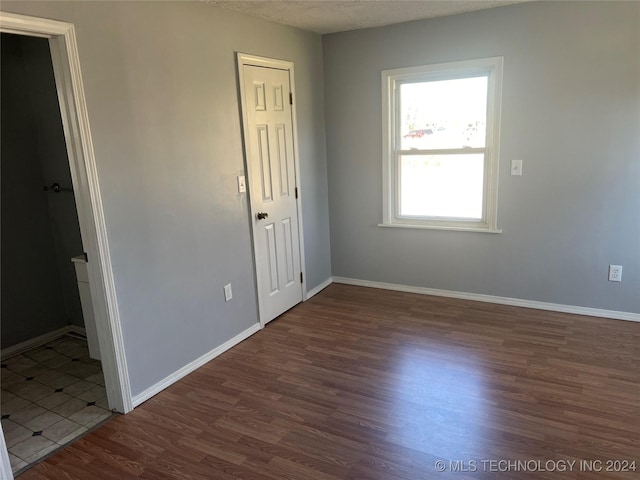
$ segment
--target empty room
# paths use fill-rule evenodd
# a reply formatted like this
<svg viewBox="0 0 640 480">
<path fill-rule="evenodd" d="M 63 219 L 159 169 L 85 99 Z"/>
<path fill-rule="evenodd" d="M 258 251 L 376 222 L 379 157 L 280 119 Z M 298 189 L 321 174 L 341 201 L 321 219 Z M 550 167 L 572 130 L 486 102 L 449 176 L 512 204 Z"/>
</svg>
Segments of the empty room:
<svg viewBox="0 0 640 480">
<path fill-rule="evenodd" d="M 294 480 L 537 479 L 632 479 L 640 468 L 640 1 L 407 1 L 403 0 L 125 1 L 4 1 L 0 5 L 2 95 L 1 216 L 1 382 L 0 479 L 285 479 Z"/>
</svg>

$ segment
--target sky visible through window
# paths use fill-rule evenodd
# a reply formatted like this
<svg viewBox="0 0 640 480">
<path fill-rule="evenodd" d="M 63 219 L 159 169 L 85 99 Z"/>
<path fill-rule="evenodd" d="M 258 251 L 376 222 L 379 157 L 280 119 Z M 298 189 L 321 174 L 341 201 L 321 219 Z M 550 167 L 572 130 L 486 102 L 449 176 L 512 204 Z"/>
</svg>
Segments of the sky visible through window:
<svg viewBox="0 0 640 480">
<path fill-rule="evenodd" d="M 462 149 L 451 154 L 401 155 L 399 159 L 400 181 L 400 196 L 399 215 L 412 216 L 472 219 L 481 219 L 483 215 L 484 153 L 473 152 L 465 153 L 465 148 L 484 148 L 486 143 L 487 96 L 488 76 L 404 84 L 400 85 L 400 125 L 401 129 L 400 150 Z"/>
<path fill-rule="evenodd" d="M 402 142 L 401 150 L 415 149 L 485 147 L 487 108 L 487 76 L 469 78 L 402 84 L 400 93 L 401 105 L 400 118 Z"/>
</svg>

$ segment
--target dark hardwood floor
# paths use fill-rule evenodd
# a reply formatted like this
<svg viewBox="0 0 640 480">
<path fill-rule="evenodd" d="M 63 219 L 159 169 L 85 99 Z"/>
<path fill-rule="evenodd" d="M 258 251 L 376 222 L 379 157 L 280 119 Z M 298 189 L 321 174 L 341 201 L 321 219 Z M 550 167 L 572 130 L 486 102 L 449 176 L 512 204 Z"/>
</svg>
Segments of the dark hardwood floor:
<svg viewBox="0 0 640 480">
<path fill-rule="evenodd" d="M 636 323 L 334 284 L 312 299 L 286 313 L 259 332 L 126 415 L 118 417 L 20 476 L 20 480 L 65 479 L 258 479 L 323 480 L 346 479 L 398 480 L 490 478 L 573 479 L 640 478 L 640 324 Z M 626 461 L 636 461 L 636 472 L 619 472 L 627 466 Z"/>
</svg>

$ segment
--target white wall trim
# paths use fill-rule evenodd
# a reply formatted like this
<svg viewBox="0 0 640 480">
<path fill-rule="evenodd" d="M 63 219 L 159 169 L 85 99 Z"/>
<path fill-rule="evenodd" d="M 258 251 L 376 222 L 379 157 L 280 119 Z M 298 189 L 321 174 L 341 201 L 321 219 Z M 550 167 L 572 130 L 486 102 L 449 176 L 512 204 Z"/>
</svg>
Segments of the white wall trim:
<svg viewBox="0 0 640 480">
<path fill-rule="evenodd" d="M 44 334 L 9 347 L 2 349 L 0 357 L 3 360 L 29 350 L 46 344 L 63 336 L 73 330 L 73 326 L 66 326 Z"/>
<path fill-rule="evenodd" d="M 305 300 L 307 300 L 319 293 L 327 287 L 332 283 L 333 283 L 333 279 L 334 278 L 330 277 L 329 278 L 314 288 L 306 292 Z"/>
<path fill-rule="evenodd" d="M 139 394 L 134 396 L 132 400 L 134 408 L 194 371 L 213 359 L 241 342 L 261 329 L 261 325 L 257 323 L 240 333 L 226 342 L 188 364 L 166 377 L 162 380 Z"/>
<path fill-rule="evenodd" d="M 69 325 L 68 328 L 69 328 L 69 332 L 79 334 L 86 337 L 86 329 L 83 327 L 78 326 L 74 325 Z"/>
<path fill-rule="evenodd" d="M 0 31 L 9 33 L 48 38 L 50 47 L 63 126 L 83 245 L 89 259 L 88 265 L 89 281 L 99 340 L 109 406 L 117 411 L 125 413 L 132 409 L 131 392 L 116 294 L 98 176 L 89 123 L 74 25 L 70 23 L 8 13 L 0 11 Z"/>
<path fill-rule="evenodd" d="M 14 480 L 7 447 L 1 425 L 0 426 L 0 480 Z"/>
<path fill-rule="evenodd" d="M 470 231 L 494 233 L 501 233 L 497 226 L 500 133 L 503 66 L 504 57 L 489 57 L 444 63 L 384 70 L 381 72 L 382 138 L 383 217 L 381 226 L 437 229 L 442 230 Z M 477 76 L 487 76 L 487 131 L 485 147 L 470 150 L 485 155 L 482 218 L 477 221 L 466 220 L 461 218 L 421 217 L 401 216 L 399 209 L 400 202 L 399 155 L 403 151 L 400 144 L 400 84 L 408 82 L 412 83 Z M 462 153 L 464 149 L 452 149 L 447 153 Z M 422 150 L 422 154 L 428 154 L 430 150 Z"/>
<path fill-rule="evenodd" d="M 445 290 L 372 281 L 341 277 L 332 277 L 334 283 L 338 283 L 352 285 L 398 291 L 412 293 L 470 300 L 476 301 L 544 310 L 612 319 L 640 322 L 640 314 L 636 313 L 601 309 L 544 302 L 513 298 Z"/>
</svg>

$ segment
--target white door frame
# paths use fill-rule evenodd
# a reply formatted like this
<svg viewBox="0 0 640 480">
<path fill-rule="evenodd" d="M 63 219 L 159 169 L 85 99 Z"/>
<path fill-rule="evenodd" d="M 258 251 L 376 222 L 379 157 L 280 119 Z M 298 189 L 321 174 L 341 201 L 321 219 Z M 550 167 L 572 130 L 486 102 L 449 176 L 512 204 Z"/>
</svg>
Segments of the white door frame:
<svg viewBox="0 0 640 480">
<path fill-rule="evenodd" d="M 13 480 L 13 475 L 7 448 L 1 425 L 0 426 L 0 480 Z"/>
<path fill-rule="evenodd" d="M 133 409 L 132 398 L 116 295 L 98 176 L 92 142 L 82 80 L 74 26 L 70 23 L 8 13 L 0 11 L 0 32 L 48 38 L 50 47 L 56 85 L 79 220 L 82 242 L 89 261 L 87 265 L 93 306 L 97 326 L 101 357 L 109 406 L 118 412 L 126 413 Z"/>
<path fill-rule="evenodd" d="M 291 91 L 294 101 L 292 106 L 292 131 L 294 154 L 294 166 L 298 193 L 296 201 L 297 209 L 299 250 L 300 254 L 300 266 L 303 280 L 301 285 L 303 302 L 307 299 L 305 263 L 302 206 L 302 194 L 300 186 L 300 178 L 299 157 L 297 123 L 295 82 L 293 62 L 241 53 L 237 53 L 237 63 L 241 104 L 241 113 L 243 125 L 243 139 L 245 154 L 245 169 L 248 177 L 248 161 L 246 157 L 249 153 L 248 136 L 248 120 L 246 115 L 247 101 L 244 89 L 244 66 L 254 66 L 284 70 L 288 71 Z M 256 214 L 253 210 L 251 199 L 249 197 L 249 207 L 251 218 L 251 230 L 253 249 L 254 275 L 256 282 L 256 288 L 258 283 L 257 256 L 256 244 L 254 240 L 254 219 Z M 257 291 L 260 328 L 263 328 L 270 319 L 265 318 L 265 309 L 262 304 L 262 300 Z"/>
</svg>

